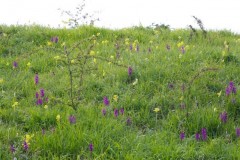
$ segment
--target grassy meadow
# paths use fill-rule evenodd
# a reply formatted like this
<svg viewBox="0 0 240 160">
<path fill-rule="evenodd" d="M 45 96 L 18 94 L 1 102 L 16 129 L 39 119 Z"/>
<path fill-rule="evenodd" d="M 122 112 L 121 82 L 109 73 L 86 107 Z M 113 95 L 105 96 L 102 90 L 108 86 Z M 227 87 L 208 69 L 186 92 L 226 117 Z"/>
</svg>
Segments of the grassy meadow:
<svg viewBox="0 0 240 160">
<path fill-rule="evenodd" d="M 125 159 L 129 160 L 148 159 L 240 159 L 240 100 L 239 96 L 240 76 L 240 36 L 227 31 L 208 31 L 206 35 L 200 30 L 193 31 L 188 29 L 171 30 L 159 27 L 153 28 L 136 27 L 118 30 L 113 30 L 84 26 L 74 29 L 54 29 L 37 26 L 2 26 L 0 28 L 0 159 L 54 159 L 58 160 L 73 159 Z"/>
</svg>

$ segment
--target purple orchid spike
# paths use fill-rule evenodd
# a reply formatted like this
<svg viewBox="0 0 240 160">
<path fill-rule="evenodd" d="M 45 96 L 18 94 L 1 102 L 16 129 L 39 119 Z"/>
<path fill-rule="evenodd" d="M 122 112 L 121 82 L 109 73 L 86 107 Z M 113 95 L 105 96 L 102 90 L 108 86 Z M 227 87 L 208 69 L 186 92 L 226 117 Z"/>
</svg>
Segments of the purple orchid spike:
<svg viewBox="0 0 240 160">
<path fill-rule="evenodd" d="M 182 141 L 185 137 L 185 134 L 186 133 L 182 132 L 180 134 L 180 138 Z"/>
<path fill-rule="evenodd" d="M 114 116 L 117 117 L 118 117 L 119 113 L 119 110 L 118 109 L 114 109 Z"/>
<path fill-rule="evenodd" d="M 103 98 L 103 102 L 105 106 L 109 106 L 110 103 L 107 97 L 106 96 Z"/>
<path fill-rule="evenodd" d="M 131 76 L 133 71 L 132 67 L 128 67 L 128 75 Z"/>
<path fill-rule="evenodd" d="M 71 124 L 75 124 L 76 122 L 76 117 L 74 115 L 70 115 L 69 118 L 70 125 Z"/>
<path fill-rule="evenodd" d="M 207 140 L 207 132 L 206 128 L 202 128 L 201 132 L 202 136 L 202 140 L 204 141 Z"/>
</svg>

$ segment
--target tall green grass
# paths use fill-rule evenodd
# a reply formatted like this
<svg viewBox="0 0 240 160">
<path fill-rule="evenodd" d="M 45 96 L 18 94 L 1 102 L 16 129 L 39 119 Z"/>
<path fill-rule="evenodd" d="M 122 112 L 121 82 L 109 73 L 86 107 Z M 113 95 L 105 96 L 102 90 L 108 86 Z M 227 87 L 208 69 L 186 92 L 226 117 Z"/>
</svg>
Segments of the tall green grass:
<svg viewBox="0 0 240 160">
<path fill-rule="evenodd" d="M 116 30 L 84 26 L 74 29 L 54 29 L 37 26 L 0 26 L 0 159 L 57 159 L 239 159 L 239 138 L 236 133 L 236 129 L 240 127 L 239 120 L 239 95 L 238 91 L 240 82 L 239 55 L 240 36 L 227 31 L 208 31 L 206 37 L 199 32 L 198 36 L 189 37 L 190 30 L 183 29 L 179 30 L 158 29 L 138 27 Z M 71 51 L 71 58 L 80 54 L 80 50 L 87 51 L 89 45 L 95 45 L 91 50 L 96 54 L 88 60 L 88 64 L 83 73 L 75 73 L 74 79 L 84 74 L 83 84 L 74 83 L 73 90 L 81 88 L 80 96 L 74 92 L 74 97 L 79 97 L 76 111 L 71 107 L 69 65 L 76 71 L 78 69 L 76 63 L 67 64 L 64 52 L 64 46 L 68 49 L 80 42 L 79 48 Z M 44 105 L 36 105 L 36 93 L 43 88 L 48 101 L 44 101 Z M 234 82 L 237 90 L 236 94 L 226 95 L 225 91 L 230 81 Z M 196 140 L 195 133 L 201 133 L 202 128 L 207 128 L 207 140 Z M 221 121 L 220 114 L 227 111 L 227 123 Z M 124 113 L 114 116 L 114 110 L 124 108 Z M 72 124 L 68 121 L 70 115 L 75 115 L 76 123 Z M 103 100 L 105 96 L 109 99 L 110 105 L 105 107 Z M 56 36 L 60 39 L 57 43 L 50 42 L 51 37 Z M 39 77 L 39 84 L 34 84 L 34 78 L 37 73 Z M 29 146 L 28 150 L 24 150 L 23 144 L 26 139 Z M 96 41 L 82 41 L 94 36 Z M 133 73 L 129 75 L 127 66 L 133 68 Z M 180 135 L 181 131 L 185 133 L 185 138 L 181 140 Z M 93 152 L 89 148 L 89 144 L 93 144 Z M 14 146 L 15 151 L 11 152 L 10 145 Z M 88 72 L 87 67 L 96 68 Z M 159 108 L 160 112 L 154 112 L 154 108 Z M 102 114 L 102 109 L 106 109 L 106 115 Z M 17 62 L 18 66 L 13 66 L 13 61 Z M 185 54 L 180 48 L 184 46 Z M 165 47 L 170 45 L 170 51 Z M 116 94 L 118 99 L 113 100 Z M 138 45 L 139 51 L 135 50 Z"/>
</svg>

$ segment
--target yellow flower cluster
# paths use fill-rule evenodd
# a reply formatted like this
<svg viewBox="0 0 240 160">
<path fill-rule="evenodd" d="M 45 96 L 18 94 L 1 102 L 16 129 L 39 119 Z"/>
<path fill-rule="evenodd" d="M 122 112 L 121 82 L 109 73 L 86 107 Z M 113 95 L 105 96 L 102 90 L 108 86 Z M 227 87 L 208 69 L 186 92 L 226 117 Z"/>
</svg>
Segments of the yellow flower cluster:
<svg viewBox="0 0 240 160">
<path fill-rule="evenodd" d="M 236 39 L 236 43 L 240 43 L 240 39 Z"/>
<path fill-rule="evenodd" d="M 110 59 L 114 59 L 114 56 L 112 55 L 111 54 Z"/>
<path fill-rule="evenodd" d="M 228 51 L 229 50 L 229 46 L 227 41 L 224 41 L 224 46 L 226 51 L 227 50 Z"/>
<path fill-rule="evenodd" d="M 129 38 L 126 38 L 125 41 L 125 45 L 127 45 L 128 47 L 129 43 Z"/>
<path fill-rule="evenodd" d="M 113 100 L 117 102 L 118 100 L 118 95 L 114 95 L 113 98 Z"/>
<path fill-rule="evenodd" d="M 106 74 L 106 73 L 103 69 L 103 78 Z"/>
<path fill-rule="evenodd" d="M 182 96 L 178 99 L 181 101 L 183 101 L 184 97 Z"/>
<path fill-rule="evenodd" d="M 161 110 L 159 108 L 155 108 L 153 111 L 157 113 L 158 112 Z"/>
<path fill-rule="evenodd" d="M 29 143 L 30 141 L 34 136 L 34 134 L 31 135 L 27 134 L 26 133 L 25 138 L 26 143 L 31 144 Z"/>
<path fill-rule="evenodd" d="M 55 56 L 54 59 L 56 60 L 60 60 L 62 58 L 59 56 Z"/>
<path fill-rule="evenodd" d="M 134 87 L 138 82 L 138 79 L 136 78 L 134 82 L 132 83 Z"/>
<path fill-rule="evenodd" d="M 109 41 L 108 40 L 104 40 L 103 42 L 102 40 L 102 44 L 108 44 Z"/>
<path fill-rule="evenodd" d="M 214 112 L 217 112 L 217 108 L 215 106 L 214 108 Z"/>
<path fill-rule="evenodd" d="M 64 41 L 61 45 L 61 47 L 64 47 L 65 46 L 65 42 Z"/>
<path fill-rule="evenodd" d="M 60 122 L 61 116 L 58 114 L 56 117 L 57 122 Z"/>
<path fill-rule="evenodd" d="M 51 46 L 53 43 L 49 41 L 47 42 L 47 46 Z"/>
<path fill-rule="evenodd" d="M 0 78 L 0 84 L 4 82 L 3 78 Z"/>
<path fill-rule="evenodd" d="M 184 42 L 182 41 L 178 43 L 177 46 L 178 48 L 183 46 L 184 44 Z"/>
<path fill-rule="evenodd" d="M 135 50 L 136 52 L 137 50 L 137 45 L 139 44 L 138 40 L 135 40 L 132 45 L 132 46 Z"/>
<path fill-rule="evenodd" d="M 221 96 L 222 90 L 221 91 L 217 93 L 218 97 L 220 97 Z"/>
<path fill-rule="evenodd" d="M 95 54 L 95 51 L 91 50 L 89 54 L 92 56 L 96 55 Z"/>
<path fill-rule="evenodd" d="M 14 102 L 12 106 L 14 109 L 15 111 L 15 108 L 20 104 L 18 102 Z"/>
<path fill-rule="evenodd" d="M 29 61 L 27 64 L 27 67 L 30 67 L 31 65 L 31 63 Z"/>
</svg>

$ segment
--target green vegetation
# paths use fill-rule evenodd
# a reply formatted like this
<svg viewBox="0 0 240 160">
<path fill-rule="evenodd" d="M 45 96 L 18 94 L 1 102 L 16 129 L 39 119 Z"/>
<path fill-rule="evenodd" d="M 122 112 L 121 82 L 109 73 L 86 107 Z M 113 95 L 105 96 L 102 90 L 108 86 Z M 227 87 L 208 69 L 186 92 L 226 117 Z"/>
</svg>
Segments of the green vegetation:
<svg viewBox="0 0 240 160">
<path fill-rule="evenodd" d="M 240 49 L 240 36 L 226 31 L 209 31 L 203 34 L 201 30 L 194 30 L 194 35 L 190 29 L 172 30 L 160 27 L 150 28 L 136 27 L 118 30 L 111 30 L 86 26 L 73 29 L 54 29 L 37 26 L 0 26 L 0 159 L 60 159 L 240 159 L 240 118 L 240 101 L 239 97 L 240 75 Z"/>
</svg>

